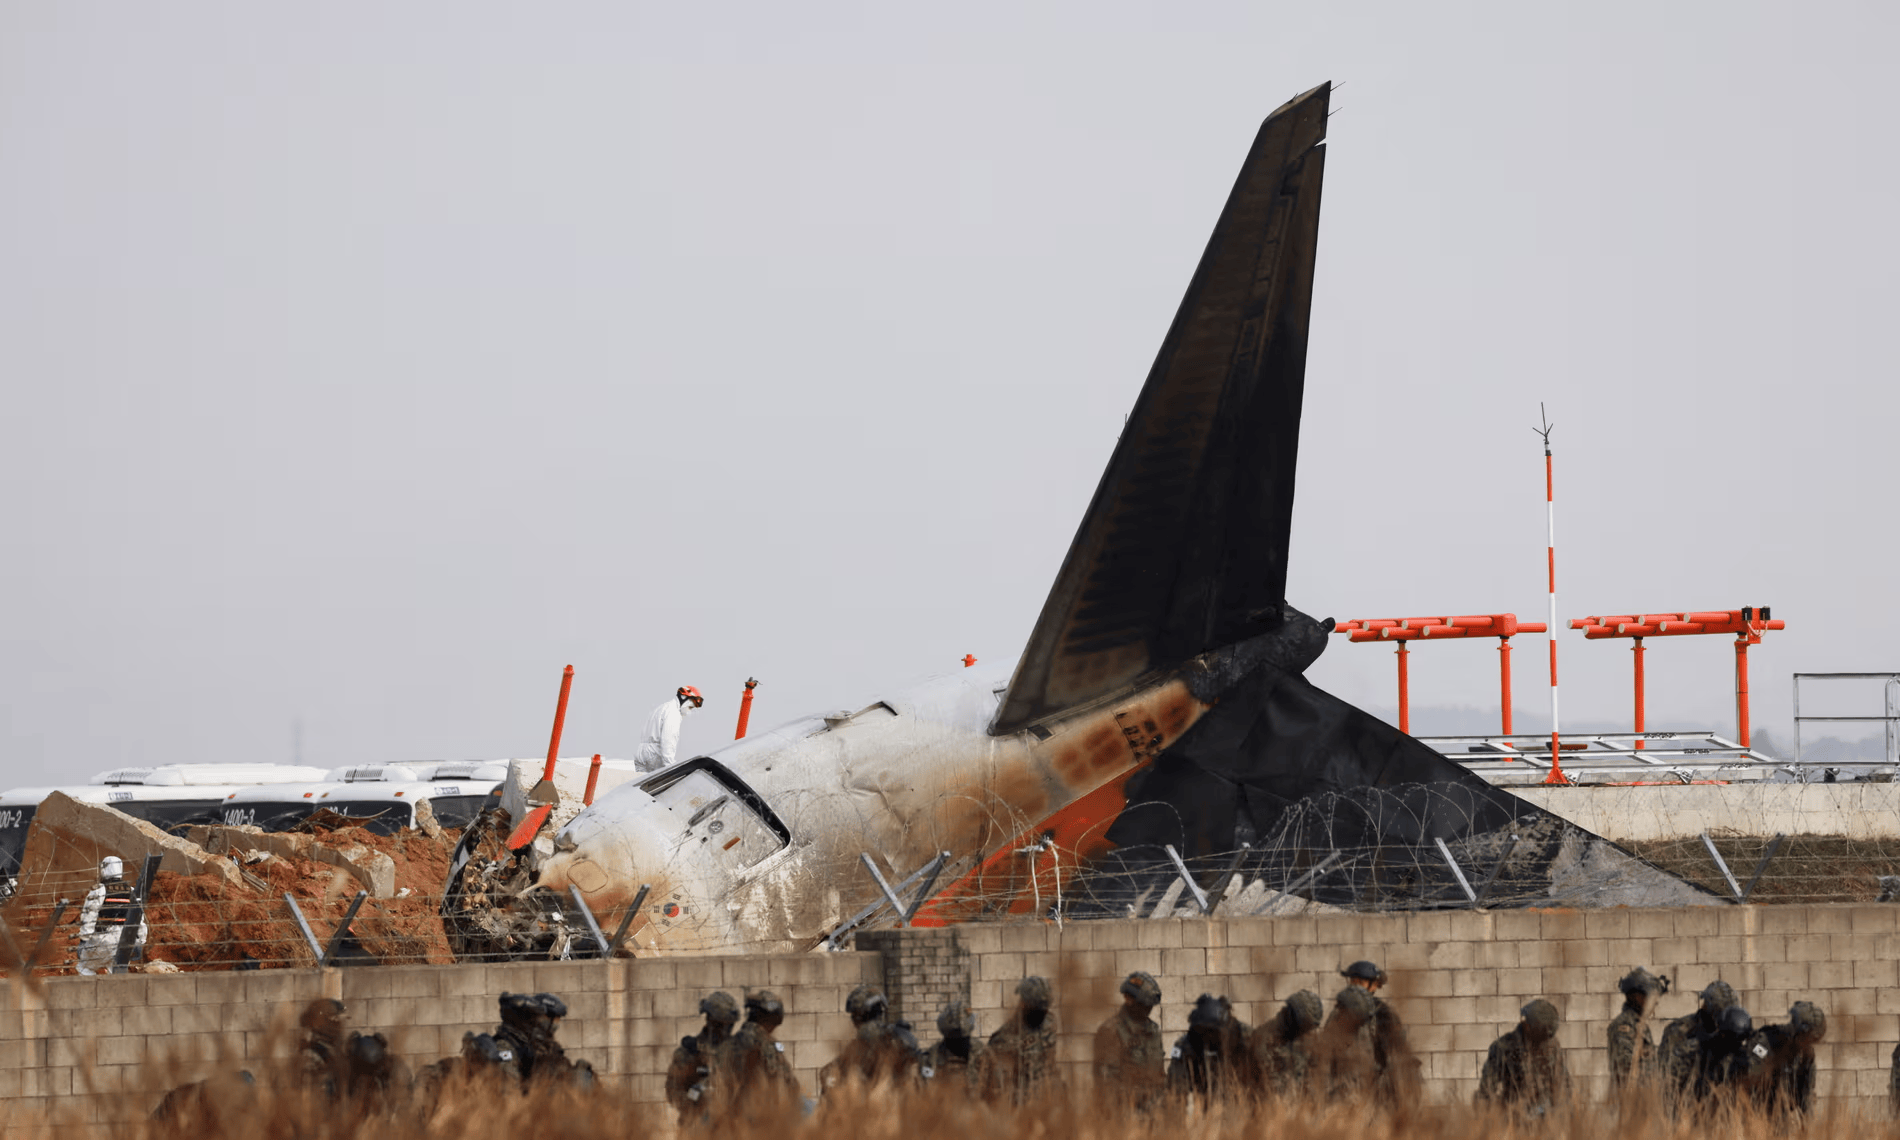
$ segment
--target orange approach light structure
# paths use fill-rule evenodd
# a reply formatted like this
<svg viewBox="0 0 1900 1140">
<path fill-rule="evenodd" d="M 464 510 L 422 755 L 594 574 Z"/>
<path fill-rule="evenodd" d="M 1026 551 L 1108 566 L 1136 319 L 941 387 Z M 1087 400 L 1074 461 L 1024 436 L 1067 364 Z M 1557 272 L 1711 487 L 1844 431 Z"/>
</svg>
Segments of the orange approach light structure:
<svg viewBox="0 0 1900 1140">
<path fill-rule="evenodd" d="M 1511 636 L 1521 633 L 1545 633 L 1548 627 L 1545 623 L 1519 622 L 1512 613 L 1396 619 L 1356 619 L 1337 626 L 1334 632 L 1346 634 L 1351 642 L 1397 642 L 1399 729 L 1409 734 L 1409 703 L 1408 642 L 1414 640 L 1441 640 L 1459 638 L 1494 637 L 1499 638 L 1501 714 L 1502 734 L 1512 734 Z"/>
<path fill-rule="evenodd" d="M 1750 747 L 1749 687 L 1747 665 L 1747 647 L 1760 644 L 1763 631 L 1785 629 L 1785 621 L 1771 618 L 1770 606 L 1744 607 L 1737 610 L 1594 616 L 1570 620 L 1570 628 L 1583 631 L 1587 640 L 1626 638 L 1633 640 L 1634 682 L 1634 732 L 1645 732 L 1645 708 L 1644 637 L 1703 635 L 1735 635 L 1735 685 L 1739 744 L 1745 749 Z M 1639 739 L 1633 747 L 1645 747 Z"/>
</svg>

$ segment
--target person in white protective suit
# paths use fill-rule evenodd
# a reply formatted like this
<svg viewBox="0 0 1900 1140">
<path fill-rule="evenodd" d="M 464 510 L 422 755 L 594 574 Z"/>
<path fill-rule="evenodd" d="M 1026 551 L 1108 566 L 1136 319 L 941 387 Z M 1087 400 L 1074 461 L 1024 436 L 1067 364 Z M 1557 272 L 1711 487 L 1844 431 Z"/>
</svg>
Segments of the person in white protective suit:
<svg viewBox="0 0 1900 1140">
<path fill-rule="evenodd" d="M 688 685 L 678 689 L 675 697 L 656 708 L 648 718 L 643 739 L 635 753 L 636 768 L 643 773 L 657 772 L 675 763 L 681 726 L 684 716 L 703 706 L 703 697 L 695 687 Z"/>
<path fill-rule="evenodd" d="M 132 887 L 123 878 L 123 863 L 118 856 L 106 856 L 101 860 L 98 870 L 99 881 L 88 893 L 81 906 L 77 971 L 83 975 L 108 973 L 116 955 L 124 929 L 130 919 L 134 901 Z M 135 949 L 145 944 L 148 928 L 141 915 L 134 943 Z"/>
</svg>

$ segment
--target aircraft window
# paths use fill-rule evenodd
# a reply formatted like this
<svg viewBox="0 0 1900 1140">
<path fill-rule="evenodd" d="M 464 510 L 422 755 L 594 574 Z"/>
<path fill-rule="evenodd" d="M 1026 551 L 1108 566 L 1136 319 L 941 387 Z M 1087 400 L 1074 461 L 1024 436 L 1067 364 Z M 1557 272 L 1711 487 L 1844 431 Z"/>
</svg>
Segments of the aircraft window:
<svg viewBox="0 0 1900 1140">
<path fill-rule="evenodd" d="M 672 767 L 648 779 L 640 787 L 680 817 L 679 841 L 709 847 L 719 861 L 740 867 L 750 867 L 789 844 L 789 830 L 756 793 L 718 762 L 702 757 Z"/>
</svg>

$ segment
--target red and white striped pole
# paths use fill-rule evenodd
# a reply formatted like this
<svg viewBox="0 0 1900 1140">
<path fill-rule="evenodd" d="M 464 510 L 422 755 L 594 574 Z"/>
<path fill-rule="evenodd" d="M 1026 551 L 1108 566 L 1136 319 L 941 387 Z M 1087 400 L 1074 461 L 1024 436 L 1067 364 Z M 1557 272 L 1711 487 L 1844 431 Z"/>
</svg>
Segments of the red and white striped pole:
<svg viewBox="0 0 1900 1140">
<path fill-rule="evenodd" d="M 1567 784 L 1568 780 L 1562 773 L 1560 761 L 1561 745 L 1560 740 L 1557 650 L 1557 608 L 1554 553 L 1554 481 L 1550 434 L 1554 425 L 1547 421 L 1540 402 L 1540 418 L 1544 425 L 1537 430 L 1543 440 L 1546 472 L 1547 512 L 1547 559 L 1549 598 L 1548 637 L 1551 721 L 1551 766 L 1545 784 Z"/>
</svg>

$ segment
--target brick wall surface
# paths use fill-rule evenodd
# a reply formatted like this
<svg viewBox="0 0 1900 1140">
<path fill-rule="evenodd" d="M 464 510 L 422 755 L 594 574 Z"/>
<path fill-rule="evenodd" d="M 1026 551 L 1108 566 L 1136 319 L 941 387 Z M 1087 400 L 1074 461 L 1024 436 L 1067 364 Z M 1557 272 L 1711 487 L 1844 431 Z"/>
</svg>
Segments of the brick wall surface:
<svg viewBox="0 0 1900 1140">
<path fill-rule="evenodd" d="M 809 1091 L 816 1071 L 851 1034 L 842 1002 L 864 980 L 891 987 L 894 1006 L 931 1042 L 936 1011 L 965 984 L 983 1034 L 1003 1024 L 1019 978 L 1040 973 L 1057 984 L 1065 1063 L 1085 1082 L 1094 1026 L 1113 1011 L 1119 978 L 1138 968 L 1154 974 L 1164 989 L 1161 1023 L 1169 1037 L 1185 1031 L 1185 1015 L 1199 992 L 1226 993 L 1248 1023 L 1262 1023 L 1294 992 L 1311 988 L 1329 1000 L 1342 984 L 1337 969 L 1362 956 L 1382 963 L 1393 979 L 1385 995 L 1404 1016 L 1434 1101 L 1469 1100 L 1488 1042 L 1512 1026 L 1524 1001 L 1545 996 L 1562 1012 L 1571 1068 L 1588 1092 L 1605 1080 L 1604 1028 L 1620 1002 L 1614 983 L 1632 965 L 1668 974 L 1678 985 L 1661 1003 L 1662 1019 L 1690 1012 L 1696 991 L 1717 976 L 1730 982 L 1757 1019 L 1782 1020 L 1794 1000 L 1815 1000 L 1829 1015 L 1828 1039 L 1819 1047 L 1823 1095 L 1864 1111 L 1884 1113 L 1889 1057 L 1900 1037 L 1900 906 L 1834 905 L 1637 910 L 1452 912 L 1400 915 L 1014 924 L 866 934 L 855 952 L 780 956 L 59 978 L 25 994 L 9 987 L 0 1016 L 0 1112 L 64 1107 L 100 1120 L 142 1115 L 166 1087 L 220 1068 L 260 1067 L 274 1039 L 270 1030 L 315 995 L 341 997 L 359 1029 L 385 1031 L 411 1064 L 424 1064 L 456 1050 L 463 1030 L 493 1027 L 496 995 L 505 990 L 558 992 L 571 1008 L 561 1034 L 572 1055 L 590 1060 L 609 1084 L 644 1102 L 660 1100 L 665 1064 L 679 1038 L 697 1028 L 697 1000 L 712 989 L 774 988 L 785 999 L 789 1014 L 780 1035 Z"/>
<path fill-rule="evenodd" d="M 924 1036 L 934 1027 L 937 1014 L 954 999 L 968 1001 L 973 970 L 970 953 L 962 944 L 955 929 L 916 929 L 866 932 L 855 937 L 856 950 L 876 952 L 881 957 L 883 988 L 894 1016 L 908 1021 Z"/>
</svg>

